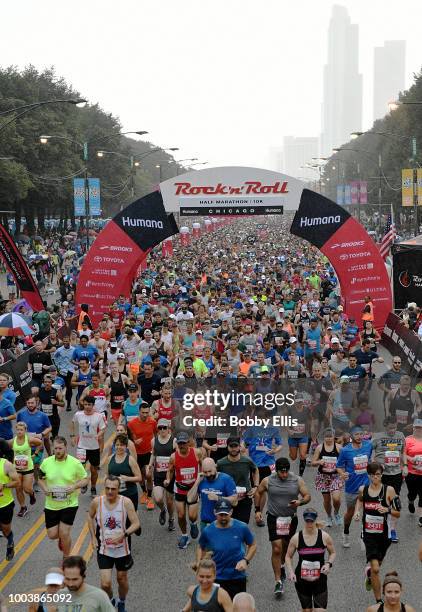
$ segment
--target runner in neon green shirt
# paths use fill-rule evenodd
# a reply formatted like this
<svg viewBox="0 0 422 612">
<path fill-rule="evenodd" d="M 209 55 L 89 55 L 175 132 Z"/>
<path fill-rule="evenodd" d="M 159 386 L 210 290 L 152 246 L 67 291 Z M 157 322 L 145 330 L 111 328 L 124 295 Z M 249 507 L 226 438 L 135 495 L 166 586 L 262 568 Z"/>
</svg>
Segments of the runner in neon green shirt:
<svg viewBox="0 0 422 612">
<path fill-rule="evenodd" d="M 53 455 L 45 459 L 40 466 L 40 485 L 46 496 L 45 505 L 45 520 L 48 537 L 53 540 L 58 539 L 59 548 L 65 557 L 70 554 L 71 546 L 71 530 L 78 508 L 79 489 L 87 485 L 88 481 L 88 475 L 80 461 L 67 453 L 67 443 L 65 438 L 56 437 L 54 441 Z"/>
</svg>

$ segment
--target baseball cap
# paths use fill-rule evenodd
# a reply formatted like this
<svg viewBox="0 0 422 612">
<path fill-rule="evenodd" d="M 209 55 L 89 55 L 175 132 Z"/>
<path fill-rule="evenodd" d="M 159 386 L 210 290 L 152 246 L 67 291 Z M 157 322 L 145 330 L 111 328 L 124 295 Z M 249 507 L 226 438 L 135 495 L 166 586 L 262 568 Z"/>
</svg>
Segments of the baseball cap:
<svg viewBox="0 0 422 612">
<path fill-rule="evenodd" d="M 50 366 L 48 371 L 51 372 L 57 371 L 57 367 L 54 365 L 52 365 Z"/>
<path fill-rule="evenodd" d="M 240 438 L 235 436 L 230 436 L 227 440 L 227 445 L 230 446 L 230 444 L 235 444 L 233 443 L 240 444 Z"/>
<path fill-rule="evenodd" d="M 297 342 L 297 338 L 293 336 L 291 338 L 290 336 L 289 342 L 292 343 Z"/>
<path fill-rule="evenodd" d="M 340 383 L 346 383 L 350 382 L 350 377 L 346 375 L 344 375 L 340 377 Z"/>
<path fill-rule="evenodd" d="M 269 370 L 268 366 L 264 365 L 263 367 L 262 365 L 260 371 L 263 373 L 268 373 L 269 371 Z"/>
<path fill-rule="evenodd" d="M 413 427 L 422 427 L 422 419 L 418 418 L 416 418 L 413 423 Z"/>
<path fill-rule="evenodd" d="M 69 302 L 65 300 L 65 301 L 62 302 L 63 307 L 64 306 L 68 306 L 69 304 Z"/>
<path fill-rule="evenodd" d="M 340 342 L 338 338 L 337 337 L 333 337 L 332 336 L 331 341 L 332 344 L 336 343 L 340 344 Z"/>
<path fill-rule="evenodd" d="M 64 575 L 59 573 L 60 572 L 48 572 L 46 575 L 45 581 L 45 585 L 63 585 L 64 581 Z"/>
<path fill-rule="evenodd" d="M 119 354 L 118 352 L 117 358 L 120 359 L 125 359 L 125 354 L 120 352 Z"/>
<path fill-rule="evenodd" d="M 115 341 L 111 341 L 110 343 L 110 347 L 113 348 L 117 348 L 117 342 Z"/>
<path fill-rule="evenodd" d="M 138 386 L 135 384 L 133 383 L 129 385 L 128 390 L 131 391 L 136 391 L 138 390 Z"/>
<path fill-rule="evenodd" d="M 315 521 L 316 521 L 318 514 L 316 511 L 310 509 L 306 509 L 303 514 L 303 518 L 305 521 L 310 520 L 314 522 Z"/>
<path fill-rule="evenodd" d="M 144 336 L 148 335 L 149 336 L 153 335 L 152 334 L 151 330 L 147 329 L 144 332 Z"/>
<path fill-rule="evenodd" d="M 189 435 L 188 433 L 184 431 L 180 431 L 177 435 L 176 438 L 176 442 L 179 443 L 188 443 L 189 441 Z"/>
<path fill-rule="evenodd" d="M 169 421 L 166 419 L 162 418 L 158 420 L 157 425 L 158 427 L 163 426 L 168 427 L 170 425 L 170 421 Z"/>
<path fill-rule="evenodd" d="M 215 504 L 214 513 L 217 514 L 229 514 L 232 510 L 232 505 L 228 500 L 224 499 L 222 499 Z"/>
<path fill-rule="evenodd" d="M 360 432 L 363 432 L 363 428 L 357 425 L 355 425 L 355 426 L 351 428 L 350 433 L 352 434 Z"/>
<path fill-rule="evenodd" d="M 200 330 L 196 330 L 195 334 L 199 334 L 202 335 L 203 334 L 202 330 L 198 329 Z"/>
<path fill-rule="evenodd" d="M 281 471 L 288 472 L 290 469 L 290 464 L 289 460 L 285 457 L 281 457 L 277 459 L 275 463 L 275 467 L 276 471 Z"/>
<path fill-rule="evenodd" d="M 175 380 L 184 381 L 185 381 L 185 376 L 182 374 L 178 374 L 175 378 Z"/>
</svg>

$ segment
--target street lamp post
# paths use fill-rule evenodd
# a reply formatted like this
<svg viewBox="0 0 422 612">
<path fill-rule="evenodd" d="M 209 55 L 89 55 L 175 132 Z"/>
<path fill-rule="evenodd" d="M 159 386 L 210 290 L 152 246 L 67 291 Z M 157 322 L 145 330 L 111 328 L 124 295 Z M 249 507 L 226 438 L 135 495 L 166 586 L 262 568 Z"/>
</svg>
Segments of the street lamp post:
<svg viewBox="0 0 422 612">
<path fill-rule="evenodd" d="M 86 100 L 81 98 L 75 99 L 60 99 L 48 100 L 35 103 L 27 104 L 0 112 L 0 117 L 8 115 L 17 112 L 18 114 L 12 117 L 2 125 L 0 127 L 0 132 L 4 131 L 9 125 L 24 115 L 42 106 L 53 104 L 68 103 L 80 107 L 84 106 L 87 102 Z"/>
<path fill-rule="evenodd" d="M 42 135 L 39 140 L 41 144 L 48 144 L 49 140 L 56 139 L 67 141 L 77 145 L 78 147 L 82 149 L 82 158 L 85 163 L 84 172 L 84 190 L 85 212 L 86 236 L 86 252 L 88 252 L 90 246 L 89 241 L 90 212 L 89 191 L 88 160 L 89 162 L 89 145 L 97 141 L 108 141 L 118 136 L 129 134 L 136 134 L 141 135 L 149 133 L 145 131 L 131 131 L 129 132 L 124 132 L 103 137 L 99 137 L 90 141 L 85 141 L 82 143 L 66 136 L 58 135 Z"/>
</svg>

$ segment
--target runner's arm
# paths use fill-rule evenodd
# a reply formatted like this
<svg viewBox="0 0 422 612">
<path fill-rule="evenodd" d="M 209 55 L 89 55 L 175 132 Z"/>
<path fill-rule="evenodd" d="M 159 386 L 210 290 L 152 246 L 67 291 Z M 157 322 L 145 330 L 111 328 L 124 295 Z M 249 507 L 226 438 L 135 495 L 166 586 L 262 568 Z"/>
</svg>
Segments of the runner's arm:
<svg viewBox="0 0 422 612">
<path fill-rule="evenodd" d="M 303 479 L 304 478 L 299 478 L 298 484 L 299 486 L 299 492 L 301 496 L 301 500 L 294 500 L 289 503 L 293 504 L 297 501 L 296 507 L 308 504 L 311 500 L 311 496 L 305 483 Z"/>
<path fill-rule="evenodd" d="M 132 456 L 129 456 L 129 465 L 133 473 L 133 476 L 125 476 L 125 482 L 141 482 L 142 480 L 142 476 L 141 471 L 137 462 Z"/>
<path fill-rule="evenodd" d="M 188 588 L 186 593 L 188 597 L 189 598 L 187 603 L 185 605 L 181 610 L 181 612 L 191 612 L 192 608 L 191 603 L 191 599 L 193 592 L 196 587 L 196 585 L 195 585 L 188 587 Z"/>
<path fill-rule="evenodd" d="M 359 489 L 358 496 L 356 500 L 355 510 L 353 518 L 357 521 L 360 520 L 360 514 L 362 506 L 363 500 L 363 491 L 364 487 L 362 485 Z"/>
<path fill-rule="evenodd" d="M 322 450 L 322 445 L 318 445 L 316 448 L 313 456 L 311 465 L 314 467 L 316 467 L 322 464 L 323 462 L 320 458 L 321 448 Z"/>
<path fill-rule="evenodd" d="M 188 492 L 187 497 L 187 502 L 192 504 L 197 502 L 199 497 L 198 490 L 199 485 L 203 479 L 203 473 L 199 472 L 196 480 L 192 487 Z"/>
<path fill-rule="evenodd" d="M 174 466 L 175 454 L 172 454 L 169 461 L 169 465 L 167 471 L 165 483 L 166 484 L 168 485 L 171 481 L 174 475 Z"/>
<path fill-rule="evenodd" d="M 97 525 L 96 520 L 96 516 L 98 504 L 98 498 L 95 498 L 91 503 L 89 510 L 88 526 L 91 537 L 92 546 L 95 552 L 98 547 L 98 541 L 96 535 L 96 531 Z"/>
<path fill-rule="evenodd" d="M 57 406 L 64 407 L 65 403 L 63 397 L 63 395 L 61 391 L 57 390 L 55 400 L 52 400 Z"/>
<path fill-rule="evenodd" d="M 263 505 L 262 500 L 263 495 L 268 489 L 268 476 L 262 480 L 257 489 L 255 493 L 254 501 L 255 505 L 255 511 L 256 515 L 262 515 L 256 518 L 262 518 Z"/>
<path fill-rule="evenodd" d="M 291 539 L 286 553 L 285 562 L 285 566 L 287 571 L 287 575 L 290 580 L 294 581 L 295 577 L 292 564 L 292 560 L 298 546 L 298 534 L 295 534 Z"/>
<path fill-rule="evenodd" d="M 396 494 L 395 489 L 391 486 L 387 486 L 386 498 L 389 509 L 389 512 L 393 517 L 398 518 L 400 517 L 400 511 L 394 509 L 392 505 L 391 505 L 393 500 L 396 496 Z"/>
<path fill-rule="evenodd" d="M 233 604 L 231 599 L 229 595 L 226 590 L 221 587 L 218 590 L 218 601 L 219 605 L 223 608 L 224 612 L 232 612 L 233 610 Z"/>
<path fill-rule="evenodd" d="M 128 536 L 132 535 L 136 531 L 138 531 L 141 527 L 140 520 L 136 511 L 135 510 L 133 503 L 128 497 L 124 497 L 124 503 L 129 521 L 130 521 L 130 526 L 125 531 L 125 535 Z"/>
<path fill-rule="evenodd" d="M 322 566 L 321 570 L 324 570 L 323 573 L 327 574 L 330 570 L 336 558 L 336 554 L 333 541 L 331 536 L 327 533 L 323 531 L 323 542 L 328 550 L 329 556 L 327 560 L 323 566 Z"/>
<path fill-rule="evenodd" d="M 4 469 L 7 476 L 10 478 L 10 482 L 7 483 L 3 485 L 3 487 L 11 489 L 11 488 L 15 488 L 19 486 L 20 484 L 20 479 L 15 467 L 14 464 L 6 460 Z"/>
</svg>

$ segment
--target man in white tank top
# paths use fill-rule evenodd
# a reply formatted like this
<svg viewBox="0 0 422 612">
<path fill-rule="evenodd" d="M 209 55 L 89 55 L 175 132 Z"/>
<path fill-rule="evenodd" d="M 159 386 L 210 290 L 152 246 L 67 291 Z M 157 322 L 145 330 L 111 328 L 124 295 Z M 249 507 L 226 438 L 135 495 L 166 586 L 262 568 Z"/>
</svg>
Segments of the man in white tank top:
<svg viewBox="0 0 422 612">
<path fill-rule="evenodd" d="M 125 612 L 125 601 L 128 590 L 128 581 L 127 572 L 133 565 L 133 560 L 130 551 L 130 541 L 128 537 L 140 528 L 140 522 L 132 502 L 129 498 L 118 495 L 120 483 L 118 476 L 110 475 L 105 479 L 105 495 L 98 496 L 92 501 L 89 512 L 90 519 L 88 523 L 93 547 L 97 552 L 97 560 L 100 571 L 101 581 L 101 587 L 108 595 L 114 607 L 116 603 L 113 596 L 112 585 L 112 569 L 116 567 L 119 597 L 116 609 L 120 612 Z"/>
</svg>

